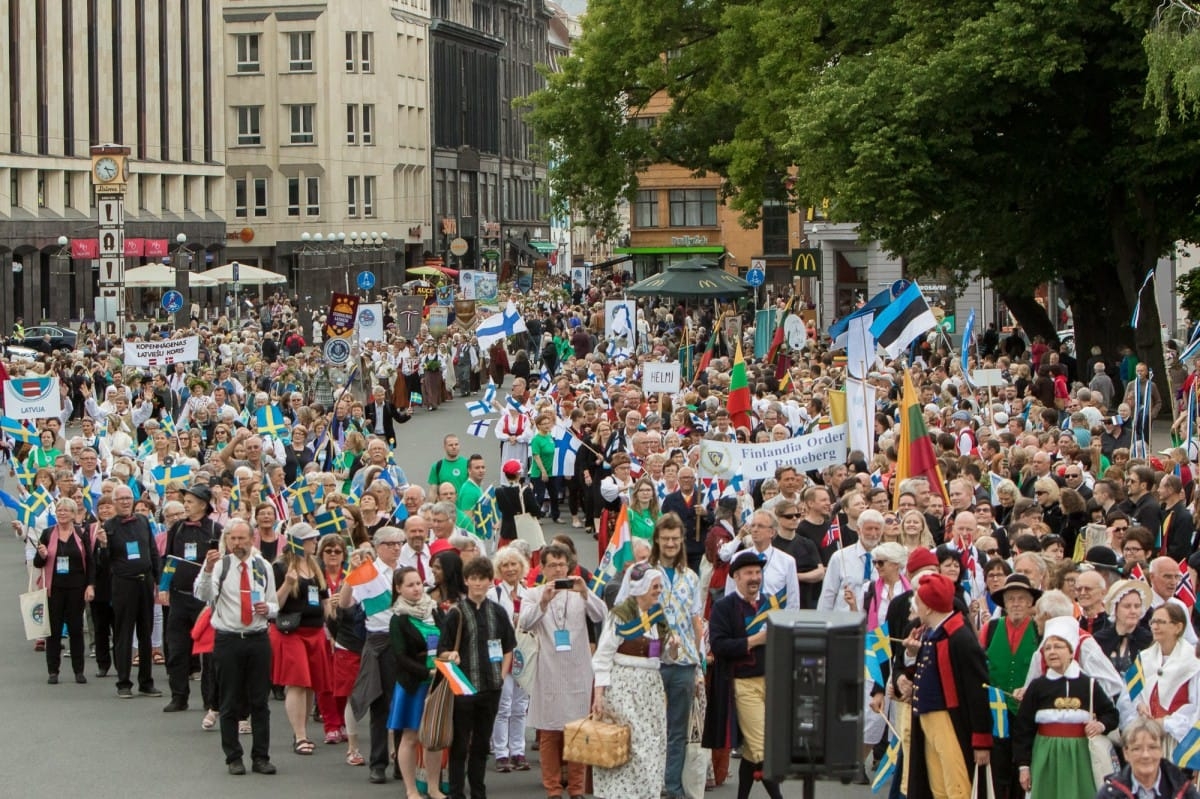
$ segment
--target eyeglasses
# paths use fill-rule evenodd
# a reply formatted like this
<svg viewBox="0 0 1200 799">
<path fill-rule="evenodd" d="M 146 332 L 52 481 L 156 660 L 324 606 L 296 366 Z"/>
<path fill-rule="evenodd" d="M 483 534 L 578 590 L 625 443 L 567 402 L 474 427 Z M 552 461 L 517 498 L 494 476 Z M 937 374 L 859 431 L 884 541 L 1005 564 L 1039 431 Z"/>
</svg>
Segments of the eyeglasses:
<svg viewBox="0 0 1200 799">
<path fill-rule="evenodd" d="M 404 542 L 398 541 L 387 541 L 383 542 L 379 542 L 376 546 L 378 547 L 383 546 L 394 546 L 398 547 L 403 546 Z"/>
<path fill-rule="evenodd" d="M 1034 492 L 1036 496 L 1041 496 L 1050 494 L 1048 493 L 1050 492 L 1044 490 L 1038 490 Z"/>
<path fill-rule="evenodd" d="M 1168 619 L 1153 618 L 1148 622 L 1152 626 L 1160 626 L 1175 623 Z"/>
<path fill-rule="evenodd" d="M 791 520 L 801 518 L 801 514 L 797 513 L 781 513 L 777 514 L 779 518 Z"/>
<path fill-rule="evenodd" d="M 323 554 L 343 554 L 345 551 L 345 549 L 331 547 L 324 550 Z"/>
<path fill-rule="evenodd" d="M 998 554 L 999 550 L 996 548 L 991 548 L 993 549 L 984 550 L 984 554 L 988 556 L 993 556 Z"/>
<path fill-rule="evenodd" d="M 877 568 L 881 568 L 888 564 L 892 561 L 880 560 L 873 560 L 873 565 Z"/>
</svg>

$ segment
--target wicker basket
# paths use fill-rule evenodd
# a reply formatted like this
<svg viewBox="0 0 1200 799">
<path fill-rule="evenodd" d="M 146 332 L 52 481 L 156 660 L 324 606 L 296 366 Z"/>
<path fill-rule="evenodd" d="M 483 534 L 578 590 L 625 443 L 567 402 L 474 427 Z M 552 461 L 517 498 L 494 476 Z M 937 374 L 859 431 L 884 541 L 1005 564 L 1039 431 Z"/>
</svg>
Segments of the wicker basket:
<svg viewBox="0 0 1200 799">
<path fill-rule="evenodd" d="M 630 744 L 631 738 L 631 731 L 628 725 L 614 723 L 589 716 L 582 719 L 567 723 L 564 730 L 564 760 L 604 768 L 617 768 L 627 763 L 631 756 Z"/>
</svg>

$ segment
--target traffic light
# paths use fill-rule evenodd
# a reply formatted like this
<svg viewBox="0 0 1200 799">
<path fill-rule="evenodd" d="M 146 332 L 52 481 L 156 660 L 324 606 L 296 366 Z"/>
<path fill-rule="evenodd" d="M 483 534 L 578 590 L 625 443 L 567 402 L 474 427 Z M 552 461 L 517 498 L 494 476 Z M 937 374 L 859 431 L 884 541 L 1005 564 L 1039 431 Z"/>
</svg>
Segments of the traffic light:
<svg viewBox="0 0 1200 799">
<path fill-rule="evenodd" d="M 807 778 L 826 777 L 849 782 L 858 772 L 863 732 L 865 615 L 857 612 L 778 611 L 769 615 L 766 655 L 766 722 L 764 776 L 777 781 L 790 776 Z"/>
</svg>

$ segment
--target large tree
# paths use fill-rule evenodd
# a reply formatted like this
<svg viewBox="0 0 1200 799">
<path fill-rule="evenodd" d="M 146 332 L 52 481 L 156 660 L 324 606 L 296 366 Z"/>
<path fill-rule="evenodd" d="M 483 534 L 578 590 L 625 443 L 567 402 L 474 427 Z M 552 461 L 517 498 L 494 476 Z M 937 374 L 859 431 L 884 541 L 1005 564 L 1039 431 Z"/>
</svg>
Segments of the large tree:
<svg viewBox="0 0 1200 799">
<path fill-rule="evenodd" d="M 1186 121 L 1158 131 L 1155 108 L 1145 106 L 1147 63 L 1142 41 L 1154 14 L 1137 3 L 974 0 L 930 4 L 927 0 L 818 0 L 798 6 L 779 1 L 644 4 L 634 0 L 592 0 L 576 55 L 533 101 L 535 126 L 555 152 L 554 186 L 563 201 L 580 202 L 589 213 L 636 187 L 637 171 L 653 161 L 667 161 L 723 175 L 733 204 L 753 217 L 768 181 L 795 166 L 794 199 L 801 204 L 828 197 L 834 219 L 858 222 L 863 238 L 877 238 L 917 271 L 988 277 L 1030 333 L 1053 333 L 1053 325 L 1032 297 L 1036 285 L 1060 277 L 1068 290 L 1081 347 L 1098 344 L 1110 353 L 1134 338 L 1127 323 L 1142 277 L 1177 239 L 1196 237 L 1196 198 L 1200 190 L 1200 129 Z M 1163 374 L 1156 308 L 1147 302 L 1136 343 L 1139 354 Z M 629 120 L 658 91 L 673 98 L 673 110 L 649 130 Z"/>
</svg>

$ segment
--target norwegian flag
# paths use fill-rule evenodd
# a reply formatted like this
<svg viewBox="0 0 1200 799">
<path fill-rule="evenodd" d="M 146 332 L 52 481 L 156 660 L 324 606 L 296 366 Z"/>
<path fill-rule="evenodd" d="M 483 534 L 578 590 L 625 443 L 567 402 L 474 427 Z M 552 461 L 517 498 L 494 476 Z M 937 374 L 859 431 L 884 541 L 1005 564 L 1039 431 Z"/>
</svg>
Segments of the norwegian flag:
<svg viewBox="0 0 1200 799">
<path fill-rule="evenodd" d="M 1131 569 L 1128 576 L 1131 579 L 1148 582 L 1140 564 L 1135 564 Z"/>
<path fill-rule="evenodd" d="M 1191 610 L 1196 604 L 1196 595 L 1191 581 L 1190 572 L 1187 562 L 1183 560 L 1180 564 L 1181 579 L 1174 595 L 1177 598 Z"/>
<path fill-rule="evenodd" d="M 842 538 L 840 526 L 840 520 L 837 514 L 835 513 L 821 543 L 822 548 L 836 545 L 840 548 L 842 542 Z"/>
</svg>

